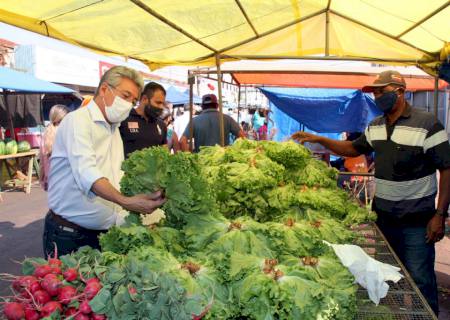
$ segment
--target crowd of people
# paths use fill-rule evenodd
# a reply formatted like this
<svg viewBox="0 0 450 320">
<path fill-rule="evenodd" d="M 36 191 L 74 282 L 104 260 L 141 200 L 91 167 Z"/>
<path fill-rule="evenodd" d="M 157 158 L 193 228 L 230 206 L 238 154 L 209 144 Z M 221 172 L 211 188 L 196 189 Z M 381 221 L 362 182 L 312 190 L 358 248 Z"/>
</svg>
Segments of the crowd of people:
<svg viewBox="0 0 450 320">
<path fill-rule="evenodd" d="M 99 248 L 98 235 L 123 221 L 124 210 L 150 214 L 166 201 L 163 190 L 150 194 L 142 194 L 131 197 L 120 194 L 121 162 L 134 151 L 149 147 L 166 145 L 172 152 L 185 151 L 198 152 L 202 146 L 221 144 L 220 119 L 217 97 L 212 93 L 202 97 L 201 112 L 195 112 L 190 122 L 189 107 L 179 108 L 175 119 L 165 100 L 166 93 L 162 85 L 152 82 L 144 86 L 141 76 L 134 70 L 121 66 L 111 68 L 102 77 L 93 99 L 84 107 L 69 113 L 61 106 L 54 106 L 50 114 L 51 126 L 46 130 L 42 152 L 44 177 L 43 186 L 48 189 L 49 210 L 46 216 L 43 241 L 45 255 L 52 251 L 55 242 L 61 254 L 68 253 L 84 245 Z M 296 141 L 320 144 L 339 156 L 354 157 L 374 153 L 376 191 L 372 207 L 378 216 L 377 223 L 413 278 L 434 311 L 438 313 L 436 278 L 434 272 L 434 244 L 442 239 L 450 200 L 450 147 L 444 127 L 429 113 L 412 108 L 405 99 L 406 83 L 400 74 L 389 71 L 381 73 L 374 83 L 362 89 L 366 92 L 373 92 L 376 104 L 385 114 L 374 119 L 364 132 L 344 140 L 334 140 L 300 131 L 291 136 Z M 271 139 L 275 132 L 268 132 L 268 110 L 249 108 L 223 114 L 224 144 L 228 145 L 236 138 L 262 140 Z M 436 171 L 440 171 L 440 184 L 436 183 Z M 436 205 L 435 200 L 438 190 L 440 194 Z"/>
</svg>

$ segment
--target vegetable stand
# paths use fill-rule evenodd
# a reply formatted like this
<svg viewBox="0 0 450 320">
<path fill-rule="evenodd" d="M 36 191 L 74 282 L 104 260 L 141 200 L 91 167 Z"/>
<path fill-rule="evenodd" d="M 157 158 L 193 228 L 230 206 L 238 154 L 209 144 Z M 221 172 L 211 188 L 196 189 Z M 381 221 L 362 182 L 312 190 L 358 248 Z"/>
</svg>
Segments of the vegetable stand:
<svg viewBox="0 0 450 320">
<path fill-rule="evenodd" d="M 355 244 L 360 246 L 373 258 L 381 262 L 396 266 L 401 268 L 401 272 L 405 277 L 397 283 L 389 282 L 389 290 L 387 296 L 381 300 L 379 306 L 375 306 L 372 301 L 369 300 L 367 292 L 364 288 L 359 287 L 357 294 L 357 314 L 355 319 L 360 320 L 374 319 L 409 320 L 437 320 L 436 317 L 404 266 L 395 254 L 382 233 L 373 222 L 358 230 L 364 237 Z"/>
<path fill-rule="evenodd" d="M 76 289 L 85 280 L 94 276 L 100 280 L 102 288 L 89 304 L 95 314 L 101 314 L 110 319 L 154 319 L 163 320 L 217 319 L 280 320 L 303 319 L 433 319 L 426 304 L 408 278 L 395 285 L 380 306 L 376 307 L 354 283 L 354 277 L 324 241 L 335 244 L 358 243 L 380 261 L 400 265 L 373 224 L 361 231 L 361 224 L 374 219 L 374 214 L 356 204 L 346 192 L 336 186 L 337 171 L 312 158 L 310 152 L 303 147 L 292 142 L 277 143 L 240 140 L 227 148 L 211 147 L 203 149 L 199 154 L 179 153 L 172 155 L 163 146 L 134 152 L 123 164 L 124 176 L 121 181 L 121 190 L 126 196 L 164 189 L 168 199 L 162 208 L 166 217 L 159 225 L 147 225 L 145 216 L 131 212 L 123 226 L 113 227 L 100 237 L 101 252 L 85 247 L 70 255 L 61 257 L 61 267 L 55 273 L 75 268 L 80 280 L 74 283 Z M 25 262 L 24 275 L 36 275 L 36 269 L 48 263 L 44 261 Z M 85 295 L 70 303 L 78 310 Z M 23 304 L 25 299 L 16 296 L 22 291 L 20 285 L 13 298 Z M 43 313 L 38 305 L 33 311 Z M 71 307 L 61 307 L 65 313 Z M 51 303 L 59 302 L 55 296 Z"/>
</svg>

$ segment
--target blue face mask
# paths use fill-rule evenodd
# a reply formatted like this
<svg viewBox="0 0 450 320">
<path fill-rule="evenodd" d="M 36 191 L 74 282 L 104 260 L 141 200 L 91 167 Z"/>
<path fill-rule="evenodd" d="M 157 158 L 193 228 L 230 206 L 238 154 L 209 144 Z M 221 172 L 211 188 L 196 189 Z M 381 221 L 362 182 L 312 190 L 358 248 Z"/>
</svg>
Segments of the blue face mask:
<svg viewBox="0 0 450 320">
<path fill-rule="evenodd" d="M 377 106 L 384 114 L 388 114 L 393 108 L 397 101 L 398 96 L 397 95 L 396 90 L 386 92 L 377 98 L 375 98 L 375 102 Z"/>
</svg>

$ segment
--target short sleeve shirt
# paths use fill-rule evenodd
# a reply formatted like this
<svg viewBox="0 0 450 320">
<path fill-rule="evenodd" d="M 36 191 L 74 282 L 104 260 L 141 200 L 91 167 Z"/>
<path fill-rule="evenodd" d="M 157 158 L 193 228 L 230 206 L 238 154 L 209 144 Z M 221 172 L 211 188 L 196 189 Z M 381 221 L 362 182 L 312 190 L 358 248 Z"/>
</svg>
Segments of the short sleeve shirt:
<svg viewBox="0 0 450 320">
<path fill-rule="evenodd" d="M 194 148 L 194 152 L 199 152 L 201 146 L 213 146 L 220 143 L 220 114 L 218 110 L 214 109 L 207 109 L 193 119 L 193 128 Z M 223 115 L 225 140 L 225 145 L 229 145 L 229 138 L 230 134 L 235 137 L 239 137 L 240 128 L 237 122 L 227 115 Z M 190 135 L 190 125 L 188 125 L 183 134 L 188 139 Z"/>
<path fill-rule="evenodd" d="M 140 115 L 133 109 L 127 119 L 122 122 L 119 129 L 123 141 L 125 157 L 129 157 L 129 154 L 137 150 L 141 150 L 145 148 L 167 144 L 167 127 L 162 119 L 158 119 L 155 121 L 147 121 L 144 117 Z"/>
<path fill-rule="evenodd" d="M 434 214 L 437 189 L 436 169 L 450 168 L 450 147 L 447 134 L 441 123 L 430 113 L 412 108 L 408 105 L 404 113 L 393 125 L 389 125 L 384 116 L 377 117 L 369 125 L 361 136 L 353 142 L 354 148 L 361 153 L 368 153 L 375 152 L 375 174 L 376 190 L 373 205 L 375 211 L 385 213 L 395 218 L 406 221 L 410 220 L 426 222 Z"/>
</svg>

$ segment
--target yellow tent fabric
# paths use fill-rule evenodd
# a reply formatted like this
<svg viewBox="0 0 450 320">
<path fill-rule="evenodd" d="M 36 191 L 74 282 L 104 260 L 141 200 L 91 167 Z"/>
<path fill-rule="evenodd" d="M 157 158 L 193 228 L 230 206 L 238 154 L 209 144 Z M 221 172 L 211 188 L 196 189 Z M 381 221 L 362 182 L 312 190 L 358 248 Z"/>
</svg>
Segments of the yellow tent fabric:
<svg viewBox="0 0 450 320">
<path fill-rule="evenodd" d="M 215 56 L 219 55 L 224 60 L 255 58 L 260 59 L 289 58 L 371 60 L 392 63 L 434 65 L 449 51 L 450 33 L 450 1 L 446 0 L 230 0 L 61 0 L 0 0 L 0 21 L 108 54 L 115 54 L 138 59 L 148 64 L 152 69 L 167 65 L 210 65 L 215 63 Z"/>
</svg>

